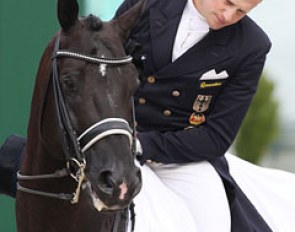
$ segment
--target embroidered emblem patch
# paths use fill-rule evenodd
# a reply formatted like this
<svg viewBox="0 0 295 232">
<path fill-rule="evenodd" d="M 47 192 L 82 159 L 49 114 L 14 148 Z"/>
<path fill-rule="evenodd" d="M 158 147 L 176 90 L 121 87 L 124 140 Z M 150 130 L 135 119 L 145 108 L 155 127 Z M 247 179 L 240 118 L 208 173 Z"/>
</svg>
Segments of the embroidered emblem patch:
<svg viewBox="0 0 295 232">
<path fill-rule="evenodd" d="M 206 118 L 205 120 L 205 115 L 201 113 L 192 113 L 189 119 L 189 123 L 192 125 L 199 125 L 205 122 Z"/>
<path fill-rule="evenodd" d="M 222 85 L 222 82 L 218 82 L 208 83 L 204 81 L 200 83 L 200 88 L 204 89 L 205 88 L 217 87 Z"/>
<path fill-rule="evenodd" d="M 211 95 L 198 95 L 195 100 L 193 106 L 194 111 L 201 113 L 206 111 L 207 110 L 208 110 L 212 97 Z"/>
</svg>

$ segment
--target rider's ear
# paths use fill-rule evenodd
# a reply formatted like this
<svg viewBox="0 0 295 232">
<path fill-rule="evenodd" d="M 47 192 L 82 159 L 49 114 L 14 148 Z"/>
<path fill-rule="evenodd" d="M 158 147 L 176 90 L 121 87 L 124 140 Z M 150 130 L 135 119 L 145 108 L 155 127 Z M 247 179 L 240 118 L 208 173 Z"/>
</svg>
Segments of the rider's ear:
<svg viewBox="0 0 295 232">
<path fill-rule="evenodd" d="M 128 38 L 130 33 L 133 28 L 138 22 L 143 12 L 145 5 L 145 0 L 140 0 L 140 1 L 127 11 L 123 14 L 118 17 L 113 21 L 116 28 L 119 32 L 120 38 L 121 36 L 122 41 L 124 41 Z"/>
<path fill-rule="evenodd" d="M 78 18 L 79 6 L 76 0 L 58 0 L 58 18 L 60 25 L 63 29 L 65 31 L 69 30 L 70 27 L 74 25 L 74 24 Z"/>
</svg>

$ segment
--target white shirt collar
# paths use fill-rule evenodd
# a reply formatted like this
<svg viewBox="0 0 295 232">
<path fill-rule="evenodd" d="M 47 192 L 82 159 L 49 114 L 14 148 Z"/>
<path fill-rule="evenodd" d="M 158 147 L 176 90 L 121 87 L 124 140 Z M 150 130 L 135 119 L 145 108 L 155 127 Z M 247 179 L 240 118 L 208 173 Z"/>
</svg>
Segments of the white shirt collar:
<svg viewBox="0 0 295 232">
<path fill-rule="evenodd" d="M 183 12 L 182 17 L 178 26 L 178 28 L 174 43 L 172 55 L 172 61 L 176 60 L 179 57 L 183 54 L 190 48 L 200 41 L 209 31 L 209 26 L 205 19 L 198 11 L 194 5 L 192 0 L 188 0 Z"/>
<path fill-rule="evenodd" d="M 193 31 L 198 30 L 200 30 L 201 28 L 205 29 L 210 27 L 209 26 L 205 19 L 199 12 L 196 8 L 193 2 L 193 0 L 188 0 L 183 12 L 183 17 L 187 18 L 191 18 L 191 23 L 189 23 L 189 29 Z"/>
</svg>

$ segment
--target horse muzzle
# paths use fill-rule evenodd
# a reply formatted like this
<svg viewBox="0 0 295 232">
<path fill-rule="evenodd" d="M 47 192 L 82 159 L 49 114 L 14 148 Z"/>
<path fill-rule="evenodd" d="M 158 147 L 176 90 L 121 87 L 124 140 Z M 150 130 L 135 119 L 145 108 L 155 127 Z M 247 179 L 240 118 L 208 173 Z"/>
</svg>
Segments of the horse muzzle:
<svg viewBox="0 0 295 232">
<path fill-rule="evenodd" d="M 126 178 L 118 177 L 112 172 L 108 170 L 102 171 L 98 174 L 96 181 L 92 181 L 88 179 L 84 184 L 83 187 L 91 198 L 91 202 L 95 209 L 99 211 L 104 210 L 117 210 L 126 208 L 137 194 L 138 194 L 141 188 L 141 173 L 139 168 L 135 167 L 134 172 L 135 174 Z"/>
</svg>

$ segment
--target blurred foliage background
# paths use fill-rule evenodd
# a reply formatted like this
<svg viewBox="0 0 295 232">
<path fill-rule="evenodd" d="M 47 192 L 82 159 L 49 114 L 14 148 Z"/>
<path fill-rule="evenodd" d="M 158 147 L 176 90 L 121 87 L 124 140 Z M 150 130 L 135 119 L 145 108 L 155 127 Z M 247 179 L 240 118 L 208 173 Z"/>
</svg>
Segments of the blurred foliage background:
<svg viewBox="0 0 295 232">
<path fill-rule="evenodd" d="M 261 77 L 256 95 L 254 97 L 248 112 L 234 144 L 235 153 L 240 157 L 248 161 L 256 164 L 260 162 L 267 151 L 267 150 L 279 133 L 279 112 L 278 103 L 275 99 L 274 94 L 274 84 L 272 80 L 268 78 L 264 72 Z"/>
</svg>

